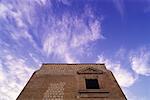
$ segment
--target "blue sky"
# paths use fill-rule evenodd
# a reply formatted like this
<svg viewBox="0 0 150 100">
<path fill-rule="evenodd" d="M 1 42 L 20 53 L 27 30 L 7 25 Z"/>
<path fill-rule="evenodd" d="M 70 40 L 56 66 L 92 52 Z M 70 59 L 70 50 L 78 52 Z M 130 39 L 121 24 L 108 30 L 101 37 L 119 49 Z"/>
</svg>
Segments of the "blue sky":
<svg viewBox="0 0 150 100">
<path fill-rule="evenodd" d="M 39 69 L 42 63 L 105 63 L 107 68 L 113 72 L 116 78 L 128 99 L 129 100 L 149 100 L 150 96 L 150 44 L 150 0 L 0 0 L 0 100 L 13 100 L 17 97 L 32 74 L 35 70 Z"/>
</svg>

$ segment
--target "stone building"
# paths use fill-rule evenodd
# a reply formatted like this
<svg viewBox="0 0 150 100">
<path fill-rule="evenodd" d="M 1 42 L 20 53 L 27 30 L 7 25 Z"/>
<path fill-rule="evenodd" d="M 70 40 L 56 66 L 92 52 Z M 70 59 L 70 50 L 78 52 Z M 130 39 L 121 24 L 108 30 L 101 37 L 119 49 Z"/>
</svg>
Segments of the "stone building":
<svg viewBox="0 0 150 100">
<path fill-rule="evenodd" d="M 127 100 L 125 96 L 112 73 L 112 72 L 106 69 L 105 64 L 43 64 L 41 68 L 35 72 L 34 72 L 32 76 L 18 97 L 17 100 Z"/>
</svg>

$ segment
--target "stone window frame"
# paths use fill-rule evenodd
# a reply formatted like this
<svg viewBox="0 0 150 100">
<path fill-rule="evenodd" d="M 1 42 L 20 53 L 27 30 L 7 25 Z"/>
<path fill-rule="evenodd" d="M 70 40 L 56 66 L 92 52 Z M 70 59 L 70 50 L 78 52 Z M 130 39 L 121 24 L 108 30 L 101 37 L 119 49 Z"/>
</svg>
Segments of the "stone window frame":
<svg viewBox="0 0 150 100">
<path fill-rule="evenodd" d="M 86 92 L 84 91 L 91 92 L 94 91 L 92 92 L 97 92 L 102 89 L 101 83 L 99 79 L 100 75 L 99 77 L 100 74 L 96 74 L 90 73 L 92 74 L 88 73 L 81 73 L 83 74 L 79 74 L 79 82 L 82 82 L 81 87 L 79 87 L 80 91 L 79 89 L 80 93 L 82 91 Z M 86 84 L 85 80 L 87 79 L 97 79 L 99 87 L 99 89 L 88 89 L 86 88 Z M 102 73 L 101 72 L 101 74 L 102 74 Z"/>
<path fill-rule="evenodd" d="M 84 97 L 82 98 L 89 97 L 87 98 L 92 97 L 96 98 L 94 97 L 98 98 L 101 97 L 105 97 L 107 96 L 109 92 L 102 88 L 104 87 L 101 85 L 101 82 L 100 77 L 101 77 L 100 75 L 104 73 L 102 70 L 99 70 L 95 68 L 91 67 L 87 67 L 83 69 L 82 69 L 78 71 L 77 70 L 78 78 L 78 83 L 79 81 L 78 85 L 79 84 L 78 86 L 78 90 L 80 97 Z M 100 89 L 86 89 L 86 85 L 85 80 L 87 79 L 96 79 L 98 80 L 99 88 Z M 99 93 L 102 94 L 103 94 L 103 93 L 107 95 L 99 95 Z"/>
</svg>

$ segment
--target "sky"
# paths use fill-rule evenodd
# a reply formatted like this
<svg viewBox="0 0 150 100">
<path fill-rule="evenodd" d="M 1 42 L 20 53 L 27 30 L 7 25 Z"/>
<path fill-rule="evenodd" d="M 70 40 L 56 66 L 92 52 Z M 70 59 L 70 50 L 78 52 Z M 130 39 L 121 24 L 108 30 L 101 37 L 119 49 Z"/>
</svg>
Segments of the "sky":
<svg viewBox="0 0 150 100">
<path fill-rule="evenodd" d="M 118 82 L 126 96 L 130 100 L 149 100 L 150 96 L 150 27 L 150 0 L 0 0 L 0 100 L 15 100 L 31 76 L 34 71 L 40 68 L 42 63 L 105 63 L 107 69 L 111 70 L 115 76 Z"/>
</svg>

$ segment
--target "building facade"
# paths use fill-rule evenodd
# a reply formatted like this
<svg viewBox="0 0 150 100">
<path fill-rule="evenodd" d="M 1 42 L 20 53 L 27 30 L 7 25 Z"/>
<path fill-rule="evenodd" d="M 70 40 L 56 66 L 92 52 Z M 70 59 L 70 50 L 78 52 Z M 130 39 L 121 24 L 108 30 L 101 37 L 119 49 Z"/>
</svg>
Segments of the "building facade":
<svg viewBox="0 0 150 100">
<path fill-rule="evenodd" d="M 35 72 L 34 72 L 32 76 L 18 97 L 17 100 L 127 100 L 125 96 L 117 82 L 111 71 L 107 70 L 105 66 L 105 64 L 43 64 L 41 68 Z"/>
</svg>

